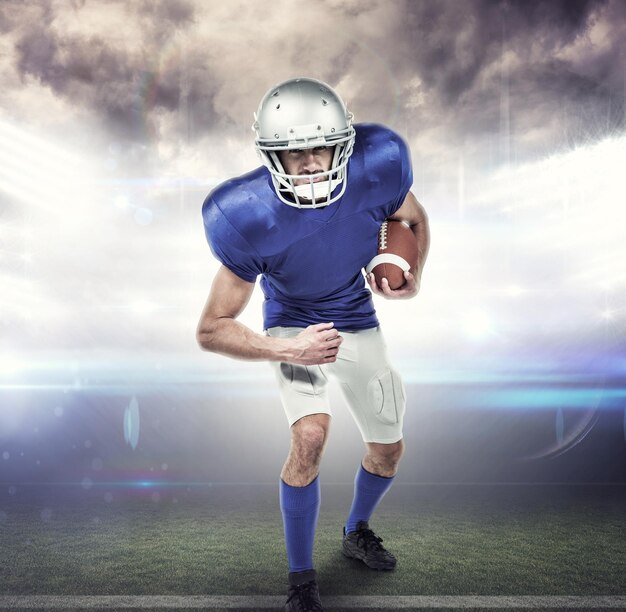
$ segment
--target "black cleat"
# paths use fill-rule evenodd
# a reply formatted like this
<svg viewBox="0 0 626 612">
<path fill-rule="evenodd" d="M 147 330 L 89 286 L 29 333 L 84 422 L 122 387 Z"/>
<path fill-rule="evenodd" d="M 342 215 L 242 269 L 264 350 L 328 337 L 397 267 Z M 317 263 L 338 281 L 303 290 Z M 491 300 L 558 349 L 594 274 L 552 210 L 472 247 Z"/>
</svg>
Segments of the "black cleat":
<svg viewBox="0 0 626 612">
<path fill-rule="evenodd" d="M 300 572 L 294 572 L 289 574 L 289 583 L 288 598 L 284 608 L 285 612 L 323 612 L 323 608 L 321 604 L 317 582 L 317 575 L 314 569 Z"/>
<path fill-rule="evenodd" d="M 366 521 L 358 521 L 356 532 L 345 533 L 345 528 L 344 526 L 343 547 L 343 553 L 346 557 L 361 560 L 370 568 L 378 570 L 393 570 L 396 564 L 396 558 L 382 546 L 382 539 L 374 534 Z"/>
</svg>

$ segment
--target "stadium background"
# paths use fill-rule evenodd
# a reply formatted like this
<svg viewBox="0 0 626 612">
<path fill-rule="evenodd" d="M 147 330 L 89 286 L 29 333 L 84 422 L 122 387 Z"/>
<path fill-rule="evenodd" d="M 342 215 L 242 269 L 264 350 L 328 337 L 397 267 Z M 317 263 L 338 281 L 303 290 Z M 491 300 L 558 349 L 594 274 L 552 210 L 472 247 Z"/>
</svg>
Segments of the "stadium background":
<svg viewBox="0 0 626 612">
<path fill-rule="evenodd" d="M 381 122 L 395 128 L 410 144 L 415 171 L 414 192 L 430 214 L 432 246 L 419 297 L 406 303 L 375 301 L 392 355 L 408 386 L 407 448 L 398 482 L 623 482 L 625 451 L 626 294 L 623 188 L 626 149 L 624 46 L 626 9 L 621 2 L 465 2 L 377 2 L 233 2 L 225 4 L 173 0 L 166 2 L 4 2 L 0 8 L 0 293 L 0 518 L 7 520 L 10 502 L 31 487 L 65 484 L 98 496 L 105 506 L 122 490 L 149 488 L 153 500 L 170 499 L 172 487 L 230 483 L 276 482 L 289 441 L 268 364 L 240 362 L 199 352 L 193 333 L 216 267 L 204 238 L 199 209 L 206 194 L 218 182 L 257 166 L 250 127 L 258 100 L 271 84 L 298 74 L 315 76 L 336 87 L 359 121 Z M 327 483 L 350 483 L 361 452 L 359 437 L 334 387 L 335 423 L 321 474 Z M 257 291 L 241 320 L 260 331 L 262 298 Z"/>
</svg>

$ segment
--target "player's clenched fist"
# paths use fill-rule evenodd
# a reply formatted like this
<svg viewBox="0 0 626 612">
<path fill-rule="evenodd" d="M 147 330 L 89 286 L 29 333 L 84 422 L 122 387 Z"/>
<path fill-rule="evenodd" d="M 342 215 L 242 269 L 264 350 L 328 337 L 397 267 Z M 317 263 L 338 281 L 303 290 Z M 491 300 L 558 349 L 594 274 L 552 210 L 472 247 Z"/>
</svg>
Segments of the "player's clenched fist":
<svg viewBox="0 0 626 612">
<path fill-rule="evenodd" d="M 311 365 L 329 363 L 336 361 L 338 351 L 343 339 L 335 328 L 333 322 L 323 323 L 308 326 L 296 336 L 291 339 L 293 343 L 293 358 L 289 360 L 292 363 L 302 365 Z"/>
</svg>

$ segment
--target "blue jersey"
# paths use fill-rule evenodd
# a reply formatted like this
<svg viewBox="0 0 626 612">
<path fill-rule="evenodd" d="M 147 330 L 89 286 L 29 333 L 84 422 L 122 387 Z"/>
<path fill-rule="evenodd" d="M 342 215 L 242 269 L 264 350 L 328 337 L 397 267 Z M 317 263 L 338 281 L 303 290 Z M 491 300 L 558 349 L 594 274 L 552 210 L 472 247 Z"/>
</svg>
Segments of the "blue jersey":
<svg viewBox="0 0 626 612">
<path fill-rule="evenodd" d="M 207 196 L 202 209 L 205 232 L 213 254 L 236 275 L 252 283 L 261 274 L 261 285 L 265 298 L 263 310 L 265 329 L 276 326 L 304 327 L 313 324 L 332 321 L 338 330 L 356 330 L 376 327 L 378 323 L 370 292 L 361 270 L 377 252 L 377 238 L 381 224 L 401 206 L 412 184 L 412 172 L 408 147 L 400 136 L 383 126 L 372 124 L 357 124 L 354 148 L 348 164 L 346 189 L 340 200 L 321 208 L 300 209 L 284 204 L 275 194 L 269 171 L 263 166 L 249 173 L 222 183 Z"/>
</svg>

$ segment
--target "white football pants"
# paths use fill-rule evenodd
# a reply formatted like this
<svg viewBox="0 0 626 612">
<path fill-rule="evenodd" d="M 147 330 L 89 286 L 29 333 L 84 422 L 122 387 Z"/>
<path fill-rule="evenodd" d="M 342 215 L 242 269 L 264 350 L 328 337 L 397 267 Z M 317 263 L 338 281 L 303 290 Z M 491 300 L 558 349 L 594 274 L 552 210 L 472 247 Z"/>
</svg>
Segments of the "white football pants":
<svg viewBox="0 0 626 612">
<path fill-rule="evenodd" d="M 277 376 L 282 404 L 290 426 L 304 416 L 319 413 L 331 414 L 327 390 L 328 377 L 334 376 L 338 381 L 351 413 L 365 442 L 392 443 L 402 439 L 402 426 L 406 403 L 405 390 L 400 376 L 389 364 L 386 347 L 381 330 L 377 328 L 350 332 L 344 331 L 339 332 L 343 339 L 335 362 L 321 365 L 305 366 L 282 362 L 270 362 Z M 297 335 L 304 328 L 294 327 L 274 327 L 266 330 L 266 334 L 273 337 L 289 337 Z"/>
</svg>

